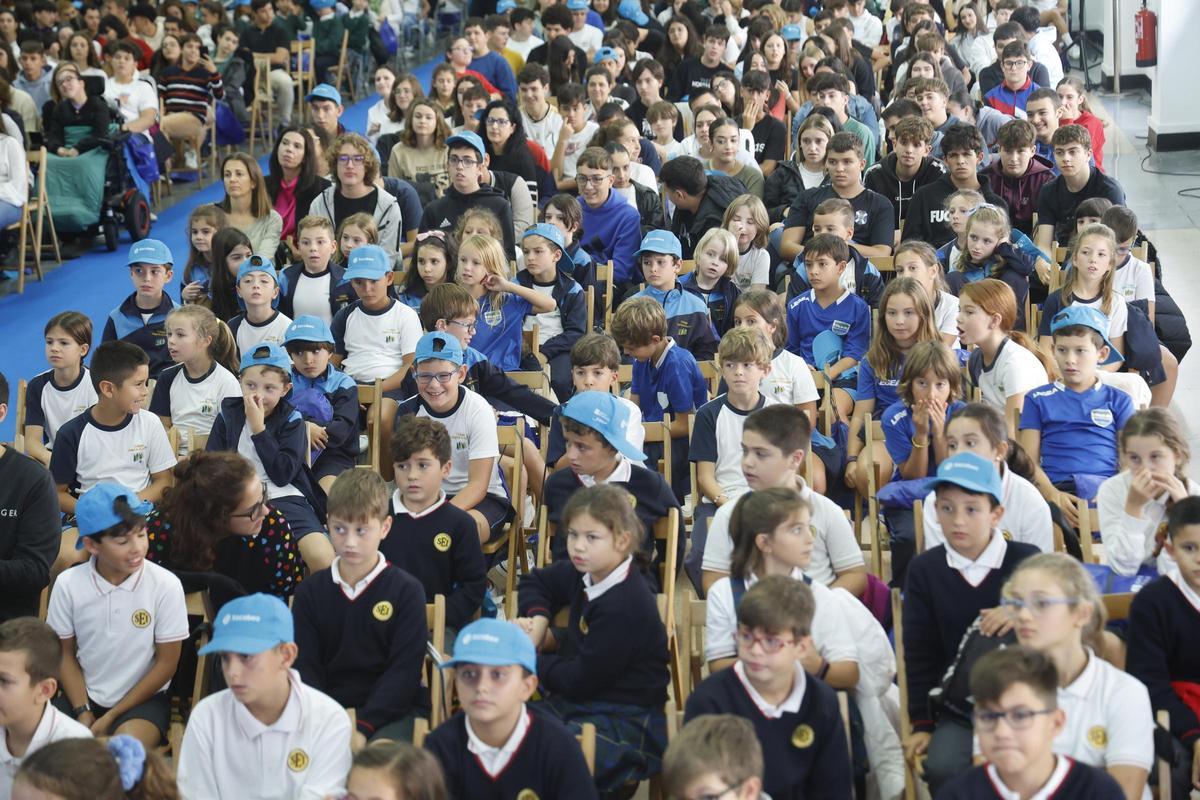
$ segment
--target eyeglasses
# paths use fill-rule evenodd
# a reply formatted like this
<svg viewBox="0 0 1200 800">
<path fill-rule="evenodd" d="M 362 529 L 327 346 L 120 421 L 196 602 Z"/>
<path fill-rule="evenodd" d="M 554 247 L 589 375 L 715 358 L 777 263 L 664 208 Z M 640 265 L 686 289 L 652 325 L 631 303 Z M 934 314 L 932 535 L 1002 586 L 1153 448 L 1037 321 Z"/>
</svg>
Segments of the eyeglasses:
<svg viewBox="0 0 1200 800">
<path fill-rule="evenodd" d="M 708 794 L 698 795 L 694 797 L 685 797 L 681 795 L 673 795 L 671 800 L 719 800 L 725 797 L 731 793 L 737 791 L 745 784 L 748 779 L 744 779 L 716 794 Z"/>
<path fill-rule="evenodd" d="M 440 384 L 445 384 L 449 382 L 456 373 L 454 372 L 440 372 L 438 373 L 415 373 L 415 378 L 418 384 L 426 386 L 435 381 Z"/>
<path fill-rule="evenodd" d="M 1028 600 L 1012 597 L 1001 597 L 1000 605 L 1006 608 L 1014 615 L 1019 614 L 1021 610 L 1027 609 L 1033 614 L 1039 616 L 1049 611 L 1052 607 L 1060 605 L 1074 605 L 1080 601 L 1076 598 L 1035 597 Z"/>
<path fill-rule="evenodd" d="M 1028 61 L 1024 59 L 1008 59 L 1001 62 L 1002 68 L 1007 69 L 1018 69 L 1028 65 Z"/>
<path fill-rule="evenodd" d="M 353 164 L 360 167 L 365 161 L 365 156 L 358 154 L 356 155 L 339 155 L 337 158 L 338 163 L 344 165 L 349 164 Z"/>
<path fill-rule="evenodd" d="M 490 117 L 486 121 L 486 126 L 494 128 L 505 127 L 513 123 L 508 118 Z"/>
<path fill-rule="evenodd" d="M 230 519 L 242 519 L 255 520 L 261 518 L 266 512 L 268 501 L 268 490 L 265 481 L 262 485 L 262 498 L 248 511 L 230 515 Z"/>
<path fill-rule="evenodd" d="M 68 83 L 76 81 L 79 78 L 73 73 L 65 73 L 57 82 L 57 84 L 60 88 Z"/>
<path fill-rule="evenodd" d="M 776 636 L 760 636 L 744 629 L 739 629 L 735 634 L 735 641 L 739 647 L 749 650 L 756 644 L 760 645 L 765 654 L 774 654 L 780 651 L 786 645 L 794 644 L 795 640 Z"/>
<path fill-rule="evenodd" d="M 475 159 L 461 157 L 452 155 L 448 157 L 448 165 L 452 167 L 457 167 L 468 168 L 476 165 L 481 162 Z"/>
<path fill-rule="evenodd" d="M 1025 730 L 1032 724 L 1034 717 L 1052 713 L 1056 709 L 1045 709 L 1036 711 L 1024 708 L 1017 708 L 1005 711 L 985 711 L 975 710 L 974 719 L 977 729 L 985 731 L 993 731 L 1001 719 L 1005 720 L 1010 728 L 1014 730 Z"/>
<path fill-rule="evenodd" d="M 576 178 L 579 185 L 591 185 L 600 186 L 607 179 L 611 178 L 611 175 L 584 175 L 578 172 Z"/>
<path fill-rule="evenodd" d="M 451 324 L 456 325 L 470 332 L 473 332 L 477 330 L 477 322 L 473 320 L 469 322 L 464 322 L 452 319 L 447 321 L 447 324 Z"/>
</svg>

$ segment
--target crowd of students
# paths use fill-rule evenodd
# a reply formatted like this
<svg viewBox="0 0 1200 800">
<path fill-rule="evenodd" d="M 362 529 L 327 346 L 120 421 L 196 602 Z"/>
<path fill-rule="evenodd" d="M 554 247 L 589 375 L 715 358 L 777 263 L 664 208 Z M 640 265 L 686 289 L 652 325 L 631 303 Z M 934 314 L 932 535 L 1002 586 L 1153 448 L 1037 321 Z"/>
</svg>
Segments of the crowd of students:
<svg viewBox="0 0 1200 800">
<path fill-rule="evenodd" d="M 20 405 L 18 441 L 0 453 L 0 798 L 431 798 L 631 797 L 641 782 L 670 797 L 900 797 L 914 774 L 936 798 L 1151 797 L 1156 757 L 1170 763 L 1174 797 L 1200 787 L 1200 667 L 1188 645 L 1200 630 L 1200 485 L 1188 478 L 1189 438 L 1169 406 L 1188 332 L 1119 183 L 1103 171 L 1104 132 L 1065 56 L 1073 44 L 1056 0 L 894 0 L 616 2 L 470 5 L 427 87 L 389 64 L 386 41 L 414 51 L 453 10 L 402 1 L 220 4 L 82 5 L 72 29 L 42 0 L 20 28 L 0 17 L 0 74 L 21 56 L 11 93 L 55 92 L 43 130 L 48 141 L 110 113 L 67 76 L 105 70 L 114 112 L 129 130 L 192 140 L 198 97 L 241 115 L 254 54 L 270 56 L 272 97 L 282 120 L 266 174 L 239 152 L 222 160 L 223 201 L 191 210 L 186 258 L 155 238 L 133 243 L 126 260 L 133 291 L 96 330 L 87 315 L 65 310 L 44 323 L 47 366 L 16 402 L 0 374 L 0 418 Z M 289 40 L 312 35 L 322 75 L 348 34 L 352 81 L 380 92 L 360 133 L 344 129 L 341 89 L 325 82 L 298 99 L 287 68 Z M 184 593 L 205 590 L 215 612 L 205 646 L 220 673 L 189 708 L 195 627 Z M 664 601 L 677 585 L 706 606 L 695 684 L 679 657 L 695 634 Z M 432 652 L 426 605 L 445 602 L 446 652 Z M 1134 591 L 1127 619 L 1108 620 L 1102 595 Z M 455 713 L 426 735 L 420 721 L 440 712 L 447 693 Z M 160 750 L 174 721 L 186 724 L 166 763 Z M 308 104 L 310 125 L 291 125 L 294 101 Z M 142 68 L 166 94 L 162 120 Z M 547 553 L 544 565 L 525 567 L 524 548 Z M 574 739 L 595 732 L 589 759 Z"/>
</svg>

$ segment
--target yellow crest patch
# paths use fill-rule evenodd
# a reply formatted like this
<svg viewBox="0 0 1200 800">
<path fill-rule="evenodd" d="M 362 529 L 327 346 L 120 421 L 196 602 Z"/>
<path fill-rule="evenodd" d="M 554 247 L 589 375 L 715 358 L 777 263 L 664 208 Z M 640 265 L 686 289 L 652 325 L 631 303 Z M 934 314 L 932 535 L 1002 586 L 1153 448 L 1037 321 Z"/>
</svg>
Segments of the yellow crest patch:
<svg viewBox="0 0 1200 800">
<path fill-rule="evenodd" d="M 443 553 L 448 551 L 452 544 L 452 537 L 447 533 L 443 532 L 438 534 L 434 537 L 433 542 L 435 549 Z"/>
<path fill-rule="evenodd" d="M 1002 530 L 1002 536 L 1005 541 L 1013 541 L 1013 536 L 1009 530 Z"/>
<path fill-rule="evenodd" d="M 1107 734 L 1106 729 L 1102 726 L 1097 725 L 1090 728 L 1087 734 L 1087 739 L 1090 745 L 1096 748 L 1105 748 L 1107 744 Z"/>
<path fill-rule="evenodd" d="M 534 790 L 530 789 L 523 789 L 516 795 L 516 800 L 541 800 Z"/>
<path fill-rule="evenodd" d="M 588 625 L 585 618 L 581 616 L 579 622 L 579 629 L 582 634 L 586 635 L 588 632 Z"/>
<path fill-rule="evenodd" d="M 288 753 L 287 760 L 288 769 L 294 772 L 300 772 L 306 769 L 310 760 L 308 755 L 303 749 L 297 748 Z"/>
<path fill-rule="evenodd" d="M 813 729 L 808 724 L 802 724 L 795 729 L 791 738 L 791 742 L 797 749 L 805 749 L 812 745 L 815 737 Z"/>
<path fill-rule="evenodd" d="M 382 601 L 373 606 L 372 613 L 374 618 L 380 621 L 385 621 L 389 620 L 393 613 L 393 605 L 388 601 Z"/>
<path fill-rule="evenodd" d="M 142 609 L 137 609 L 131 616 L 131 622 L 136 628 L 143 629 L 149 626 L 152 620 L 152 616 L 148 610 Z"/>
</svg>

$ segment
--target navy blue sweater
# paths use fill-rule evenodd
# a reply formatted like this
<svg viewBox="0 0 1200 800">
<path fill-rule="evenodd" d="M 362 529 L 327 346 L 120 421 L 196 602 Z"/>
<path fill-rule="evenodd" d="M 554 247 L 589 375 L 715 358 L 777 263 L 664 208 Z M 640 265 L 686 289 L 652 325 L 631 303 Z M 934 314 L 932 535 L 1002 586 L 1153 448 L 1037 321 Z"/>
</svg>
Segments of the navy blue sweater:
<svg viewBox="0 0 1200 800">
<path fill-rule="evenodd" d="M 468 513 L 444 500 L 437 509 L 415 520 L 405 512 L 397 516 L 395 506 L 388 510 L 394 517 L 389 535 L 380 542 L 380 550 L 391 563 L 417 578 L 424 588 L 426 602 L 431 604 L 438 593 L 446 597 L 447 627 L 457 630 L 466 625 L 480 609 L 486 587 L 486 568 L 474 521 Z"/>
<path fill-rule="evenodd" d="M 571 347 L 586 331 L 587 312 L 585 292 L 575 280 L 565 271 L 556 271 L 556 277 L 551 293 L 561 319 L 563 331 L 547 340 L 540 348 L 541 353 L 548 359 L 570 352 Z M 539 285 L 527 270 L 520 270 L 516 276 L 517 284 L 532 289 Z"/>
<path fill-rule="evenodd" d="M 1103 770 L 1068 759 L 1071 765 L 1068 773 L 1051 796 L 1065 800 L 1123 800 L 1125 795 L 1115 780 Z M 992 782 L 985 765 L 980 765 L 956 777 L 943 786 L 936 796 L 936 800 L 983 800 L 1003 797 Z"/>
<path fill-rule="evenodd" d="M 944 545 L 933 548 L 913 559 L 908 568 L 903 603 L 903 638 L 907 671 L 910 720 L 915 732 L 931 732 L 934 726 L 928 698 L 930 690 L 939 684 L 946 669 L 953 660 L 963 636 L 980 611 L 995 607 L 999 604 L 1001 587 L 1021 560 L 1038 552 L 1036 546 L 1008 541 L 1001 567 L 992 571 L 977 587 L 972 587 L 959 572 L 947 564 Z"/>
<path fill-rule="evenodd" d="M 136 302 L 136 293 L 132 293 L 115 309 L 109 315 L 101 336 L 101 343 L 113 340 L 126 341 L 140 346 L 149 358 L 149 378 L 157 378 L 160 372 L 172 364 L 167 345 L 165 324 L 167 315 L 176 307 L 175 302 L 164 292 L 158 308 L 144 310 L 151 314 L 148 321 L 143 321 L 142 312 Z"/>
<path fill-rule="evenodd" d="M 593 602 L 586 599 L 582 577 L 570 561 L 561 561 L 529 573 L 519 585 L 519 609 L 522 617 L 543 616 L 553 619 L 556 612 L 565 607 L 570 608 L 568 625 L 556 652 L 538 654 L 538 675 L 542 686 L 575 702 L 613 703 L 660 709 L 667 699 L 668 661 L 666 632 L 648 579 L 633 564 L 625 580 L 614 586 Z"/>
<path fill-rule="evenodd" d="M 449 797 L 459 800 L 510 800 L 527 797 L 590 800 L 599 797 L 578 743 L 568 730 L 557 720 L 528 706 L 530 724 L 525 736 L 502 772 L 494 778 L 484 771 L 475 755 L 469 751 L 464 713 L 457 714 L 428 735 L 424 745 L 441 763 L 446 778 Z"/>
<path fill-rule="evenodd" d="M 305 684 L 321 690 L 348 708 L 356 708 L 357 729 L 369 738 L 376 730 L 411 713 L 421 700 L 422 669 L 427 638 L 424 592 L 416 579 L 398 567 L 387 565 L 353 601 L 348 598 L 341 586 L 334 581 L 329 568 L 318 571 L 302 582 L 294 597 L 295 640 L 300 651 L 295 664 Z"/>
<path fill-rule="evenodd" d="M 1170 715 L 1171 733 L 1190 749 L 1200 737 L 1200 723 L 1195 712 L 1183 702 L 1171 686 L 1172 682 L 1200 683 L 1200 649 L 1196 644 L 1200 639 L 1200 613 L 1168 577 L 1160 577 L 1138 591 L 1131 607 L 1128 631 L 1127 671 L 1145 684 L 1150 694 L 1154 710 L 1167 710 Z"/>
<path fill-rule="evenodd" d="M 798 712 L 784 713 L 777 719 L 767 719 L 754 701 L 732 667 L 713 674 L 697 686 L 686 702 L 685 722 L 704 714 L 732 714 L 745 718 L 753 724 L 762 749 L 765 768 L 763 790 L 775 799 L 842 800 L 852 797 L 850 757 L 836 693 L 824 683 L 811 677 L 806 679 L 805 691 Z"/>
<path fill-rule="evenodd" d="M 696 281 L 696 275 L 694 271 L 680 277 L 679 284 L 686 292 L 696 295 L 708 306 L 710 319 L 718 337 L 722 337 L 732 326 L 734 305 L 741 292 L 729 276 L 720 278 L 712 290 L 703 290 Z"/>
</svg>

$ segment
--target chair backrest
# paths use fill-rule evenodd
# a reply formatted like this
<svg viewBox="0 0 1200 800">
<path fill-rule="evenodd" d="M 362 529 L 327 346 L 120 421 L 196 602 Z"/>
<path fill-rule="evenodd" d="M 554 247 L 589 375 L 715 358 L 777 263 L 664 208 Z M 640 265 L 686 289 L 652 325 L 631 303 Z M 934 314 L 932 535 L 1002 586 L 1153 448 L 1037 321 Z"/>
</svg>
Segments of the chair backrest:
<svg viewBox="0 0 1200 800">
<path fill-rule="evenodd" d="M 902 599 L 900 589 L 891 589 L 891 600 L 897 673 L 897 683 L 899 691 L 899 701 L 900 735 L 901 741 L 905 741 L 911 733 L 911 721 L 909 716 L 907 674 L 903 633 Z M 905 800 L 916 800 L 917 775 L 915 765 L 905 762 Z"/>
<path fill-rule="evenodd" d="M 414 721 L 413 736 L 413 743 L 415 747 L 422 748 L 425 740 L 430 730 L 430 725 L 429 721 L 423 718 L 418 718 Z"/>
<path fill-rule="evenodd" d="M 656 422 L 642 422 L 646 443 L 657 443 L 662 445 L 664 455 L 657 465 L 658 471 L 662 474 L 668 485 L 672 485 L 673 472 L 672 465 L 672 445 L 669 426 L 669 422 L 663 421 Z"/>
<path fill-rule="evenodd" d="M 383 399 L 382 380 L 377 378 L 373 384 L 358 385 L 358 403 L 366 408 L 366 430 L 368 442 L 367 463 L 361 466 L 379 473 L 381 466 L 383 445 L 382 438 L 382 415 Z"/>
<path fill-rule="evenodd" d="M 695 260 L 693 259 L 681 260 L 681 265 L 679 271 L 680 276 L 693 272 L 695 269 Z"/>
<path fill-rule="evenodd" d="M 1134 597 L 1134 593 L 1130 592 L 1125 593 L 1103 594 L 1101 598 L 1109 620 L 1114 621 L 1128 620 L 1132 602 Z"/>
<path fill-rule="evenodd" d="M 46 189 L 47 151 L 44 146 L 35 150 L 28 150 L 26 154 L 27 164 L 33 172 L 35 177 L 31 200 L 38 205 L 44 205 L 47 201 Z"/>
<path fill-rule="evenodd" d="M 1098 564 L 1103 562 L 1103 552 L 1101 546 L 1093 542 L 1093 534 L 1100 532 L 1099 516 L 1098 509 L 1090 507 L 1087 500 L 1079 497 L 1076 507 L 1079 521 L 1079 541 L 1084 563 Z"/>
<path fill-rule="evenodd" d="M 26 453 L 26 445 L 24 431 L 26 420 L 26 400 L 27 382 L 23 379 L 18 379 L 16 387 L 14 433 L 13 445 L 17 452 Z"/>
<path fill-rule="evenodd" d="M 431 704 L 431 712 L 430 721 L 433 727 L 437 727 L 449 714 L 448 699 L 445 695 L 443 678 L 439 663 L 439 659 L 444 657 L 446 652 L 445 640 L 446 636 L 446 597 L 438 593 L 434 598 L 434 602 L 426 604 L 427 626 L 430 632 L 429 646 L 439 655 L 435 659 L 431 653 L 425 658 L 426 679 L 430 688 Z"/>
<path fill-rule="evenodd" d="M 539 340 L 540 332 L 540 325 L 535 322 L 530 328 L 522 331 L 522 353 L 528 352 L 533 355 L 536 360 L 544 367 L 548 364 L 545 356 L 541 353 Z"/>
<path fill-rule="evenodd" d="M 613 263 L 609 261 L 602 264 L 596 262 L 595 269 L 595 278 L 597 287 L 603 282 L 604 301 L 604 329 L 608 328 L 611 322 L 614 290 L 613 281 Z"/>
<path fill-rule="evenodd" d="M 265 54 L 253 54 L 253 64 L 255 72 L 254 85 L 254 103 L 268 105 L 271 99 L 271 93 L 269 80 L 271 68 L 270 57 Z"/>
<path fill-rule="evenodd" d="M 523 483 L 522 476 L 523 466 L 524 418 L 517 417 L 512 425 L 500 425 L 497 429 L 498 443 L 502 453 L 506 451 L 513 455 L 510 459 L 502 459 L 500 464 L 515 512 L 513 518 L 507 525 L 503 534 L 495 536 L 483 548 L 485 556 L 492 556 L 507 546 L 507 562 L 508 566 L 505 590 L 505 607 L 510 619 L 515 618 L 517 607 L 516 587 L 517 559 L 523 545 Z"/>
<path fill-rule="evenodd" d="M 718 365 L 715 360 L 699 361 L 698 363 L 701 373 L 707 384 L 710 397 L 715 397 L 721 380 L 721 373 Z"/>
<path fill-rule="evenodd" d="M 889 255 L 887 256 L 874 256 L 869 259 L 870 263 L 876 266 L 884 278 L 888 273 L 895 273 L 895 265 L 894 256 Z"/>
<path fill-rule="evenodd" d="M 585 332 L 589 333 L 595 330 L 595 287 L 590 285 L 585 288 L 586 316 L 586 327 Z"/>
<path fill-rule="evenodd" d="M 705 600 L 696 599 L 687 594 L 682 603 L 682 618 L 680 628 L 687 677 L 681 702 L 685 702 L 692 689 L 703 679 L 703 669 L 705 662 L 705 636 L 707 613 L 707 604 Z"/>
</svg>

